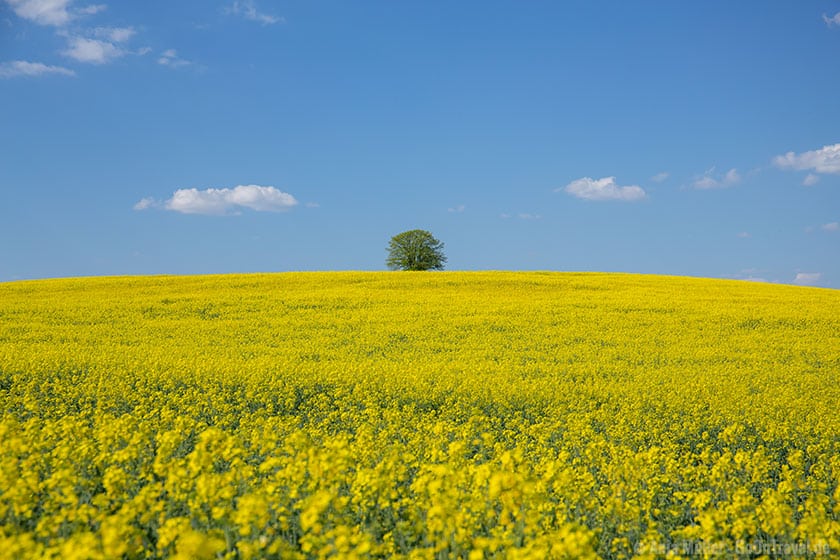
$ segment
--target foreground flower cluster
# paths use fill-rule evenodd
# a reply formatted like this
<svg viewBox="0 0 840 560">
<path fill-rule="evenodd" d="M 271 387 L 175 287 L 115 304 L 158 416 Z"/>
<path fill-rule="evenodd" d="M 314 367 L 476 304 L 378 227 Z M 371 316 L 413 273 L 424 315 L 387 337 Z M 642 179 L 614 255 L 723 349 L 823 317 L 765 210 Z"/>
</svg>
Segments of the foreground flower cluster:
<svg viewBox="0 0 840 560">
<path fill-rule="evenodd" d="M 840 551 L 840 294 L 836 291 L 696 279 L 597 274 L 447 273 L 309 273 L 199 277 L 108 278 L 0 284 L 0 556 L 63 558 L 310 558 L 620 558 L 773 556 L 828 557 Z"/>
</svg>

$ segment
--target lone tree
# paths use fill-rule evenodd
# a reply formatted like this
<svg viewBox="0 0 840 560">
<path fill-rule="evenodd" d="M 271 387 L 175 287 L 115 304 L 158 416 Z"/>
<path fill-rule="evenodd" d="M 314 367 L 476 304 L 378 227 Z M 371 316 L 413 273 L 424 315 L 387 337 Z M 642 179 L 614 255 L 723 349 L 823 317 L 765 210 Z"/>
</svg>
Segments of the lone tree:
<svg viewBox="0 0 840 560">
<path fill-rule="evenodd" d="M 422 271 L 429 270 L 443 270 L 446 258 L 443 252 L 444 244 L 427 231 L 416 229 L 398 234 L 391 238 L 388 249 L 388 256 L 386 263 L 391 270 L 398 270 Z"/>
</svg>

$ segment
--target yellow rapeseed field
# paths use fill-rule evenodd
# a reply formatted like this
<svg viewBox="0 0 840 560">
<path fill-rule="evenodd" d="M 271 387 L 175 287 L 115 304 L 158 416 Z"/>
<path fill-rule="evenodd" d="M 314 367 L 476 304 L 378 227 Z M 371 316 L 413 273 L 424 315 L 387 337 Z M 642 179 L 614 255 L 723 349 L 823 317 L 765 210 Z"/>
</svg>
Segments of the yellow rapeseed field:
<svg viewBox="0 0 840 560">
<path fill-rule="evenodd" d="M 717 280 L 611 274 L 468 272 L 414 273 L 336 272 L 190 277 L 124 277 L 0 283 L 0 557 L 17 558 L 461 558 L 830 557 L 840 555 L 840 291 Z"/>
</svg>

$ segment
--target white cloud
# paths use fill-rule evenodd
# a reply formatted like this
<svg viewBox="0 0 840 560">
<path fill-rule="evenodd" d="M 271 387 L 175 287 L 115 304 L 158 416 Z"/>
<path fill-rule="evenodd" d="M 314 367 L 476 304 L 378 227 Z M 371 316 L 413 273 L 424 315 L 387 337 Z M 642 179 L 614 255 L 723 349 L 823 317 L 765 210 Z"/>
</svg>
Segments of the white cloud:
<svg viewBox="0 0 840 560">
<path fill-rule="evenodd" d="M 94 36 L 107 40 L 113 43 L 121 43 L 127 41 L 137 33 L 132 27 L 98 27 L 93 30 Z"/>
<path fill-rule="evenodd" d="M 840 143 L 832 145 L 827 145 L 817 150 L 805 152 L 798 154 L 791 152 L 778 156 L 773 159 L 773 164 L 782 169 L 812 170 L 818 173 L 836 173 L 840 174 Z"/>
<path fill-rule="evenodd" d="M 525 213 L 518 213 L 514 215 L 507 213 L 501 213 L 499 217 L 506 220 L 515 217 L 522 220 L 538 220 L 542 218 L 541 214 Z"/>
<path fill-rule="evenodd" d="M 747 239 L 752 237 L 752 235 L 748 232 L 739 232 L 736 236 L 743 239 Z"/>
<path fill-rule="evenodd" d="M 179 189 L 174 192 L 171 198 L 164 202 L 164 208 L 181 213 L 192 214 L 223 215 L 236 212 L 243 208 L 259 211 L 279 212 L 287 210 L 297 205 L 297 200 L 290 194 L 281 191 L 271 186 L 245 185 L 240 185 L 233 188 L 210 189 L 200 190 L 194 188 L 188 189 Z M 138 204 L 144 209 L 150 207 L 153 201 L 149 199 L 142 199 Z"/>
<path fill-rule="evenodd" d="M 827 26 L 831 27 L 832 25 L 836 25 L 840 26 L 840 11 L 833 16 L 829 16 L 823 13 L 822 17 Z"/>
<path fill-rule="evenodd" d="M 253 0 L 235 0 L 231 6 L 225 9 L 225 13 L 236 15 L 248 20 L 258 22 L 264 25 L 269 25 L 277 23 L 283 23 L 285 20 L 281 17 L 276 16 L 259 12 Z"/>
<path fill-rule="evenodd" d="M 80 37 L 70 37 L 68 41 L 68 48 L 61 53 L 79 62 L 95 64 L 104 64 L 121 57 L 125 55 L 125 51 L 111 42 L 95 39 Z"/>
<path fill-rule="evenodd" d="M 658 182 L 656 183 L 662 182 L 667 179 L 670 175 L 668 172 L 661 172 L 650 178 L 655 182 Z"/>
<path fill-rule="evenodd" d="M 742 269 L 738 274 L 732 276 L 732 278 L 745 281 L 756 282 L 771 282 L 763 276 L 758 276 L 763 272 L 759 270 L 754 268 Z"/>
<path fill-rule="evenodd" d="M 819 228 L 824 231 L 831 232 L 840 231 L 840 222 L 831 222 L 829 223 L 824 224 Z"/>
<path fill-rule="evenodd" d="M 705 172 L 702 176 L 696 178 L 692 185 L 696 189 L 704 190 L 720 188 L 726 188 L 734 185 L 740 182 L 741 177 L 736 168 L 728 170 L 721 178 L 714 175 L 715 168 L 713 167 Z"/>
<path fill-rule="evenodd" d="M 89 5 L 84 7 L 77 10 L 77 13 L 85 15 L 92 15 L 106 10 L 108 5 L 102 4 L 98 4 L 96 5 Z"/>
<path fill-rule="evenodd" d="M 125 49 L 121 44 L 128 42 L 137 33 L 133 27 L 98 27 L 86 32 L 87 37 L 77 36 L 72 36 L 61 30 L 59 34 L 67 37 L 68 45 L 62 54 L 79 62 L 97 64 L 104 64 L 129 54 L 146 54 L 141 50 L 135 53 Z"/>
<path fill-rule="evenodd" d="M 159 202 L 153 198 L 149 197 L 145 197 L 136 203 L 133 207 L 133 210 L 140 211 L 152 208 L 159 206 Z"/>
<path fill-rule="evenodd" d="M 805 186 L 812 186 L 816 184 L 819 180 L 820 178 L 819 176 L 812 173 L 809 173 L 803 180 L 802 185 Z"/>
<path fill-rule="evenodd" d="M 63 26 L 70 22 L 72 15 L 67 9 L 73 0 L 5 0 L 19 17 L 29 20 L 40 25 Z"/>
<path fill-rule="evenodd" d="M 811 273 L 801 272 L 796 274 L 794 281 L 795 284 L 810 286 L 817 285 L 820 281 L 822 277 L 822 273 Z"/>
<path fill-rule="evenodd" d="M 562 190 L 573 196 L 583 199 L 601 201 L 610 200 L 633 201 L 643 199 L 646 195 L 644 190 L 640 187 L 635 185 L 627 186 L 620 186 L 615 183 L 615 177 L 611 176 L 595 180 L 589 177 L 585 177 L 571 182 L 563 188 L 554 189 L 558 191 Z"/>
<path fill-rule="evenodd" d="M 67 38 L 67 45 L 61 54 L 81 63 L 104 64 L 130 53 L 119 45 L 130 40 L 137 32 L 131 27 L 99 27 L 83 30 L 72 28 L 72 31 L 68 31 L 69 24 L 79 17 L 92 15 L 103 11 L 108 7 L 103 4 L 92 4 L 71 10 L 74 0 L 0 0 L 9 4 L 18 16 L 42 25 L 50 25 L 58 28 L 57 35 Z"/>
<path fill-rule="evenodd" d="M 158 64 L 172 68 L 177 68 L 189 65 L 192 63 L 187 60 L 178 57 L 176 49 L 168 49 L 161 54 L 157 61 Z"/>
<path fill-rule="evenodd" d="M 734 184 L 740 181 L 741 178 L 736 169 L 733 168 L 728 171 L 724 177 L 724 184 Z"/>
<path fill-rule="evenodd" d="M 106 6 L 102 4 L 85 6 L 72 11 L 70 9 L 73 0 L 4 0 L 20 18 L 26 19 L 40 25 L 64 27 L 78 16 L 92 15 L 105 10 Z"/>
<path fill-rule="evenodd" d="M 447 211 L 451 213 L 463 213 L 465 210 L 465 205 L 456 205 L 458 206 L 448 208 Z"/>
<path fill-rule="evenodd" d="M 37 76 L 53 74 L 69 76 L 75 76 L 75 72 L 69 69 L 63 67 L 46 65 L 42 63 L 23 61 L 12 61 L 10 62 L 0 63 L 0 78 L 10 78 L 20 76 Z"/>
</svg>

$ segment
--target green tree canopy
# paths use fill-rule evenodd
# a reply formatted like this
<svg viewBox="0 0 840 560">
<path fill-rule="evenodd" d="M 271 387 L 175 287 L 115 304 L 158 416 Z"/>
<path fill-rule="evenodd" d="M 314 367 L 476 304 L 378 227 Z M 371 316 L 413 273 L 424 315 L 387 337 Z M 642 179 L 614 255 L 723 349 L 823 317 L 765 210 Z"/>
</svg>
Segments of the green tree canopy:
<svg viewBox="0 0 840 560">
<path fill-rule="evenodd" d="M 409 270 L 414 271 L 437 270 L 443 270 L 446 258 L 443 252 L 444 244 L 427 231 L 416 229 L 398 234 L 391 238 L 388 249 L 388 257 L 386 261 L 387 266 L 393 270 Z"/>
</svg>

